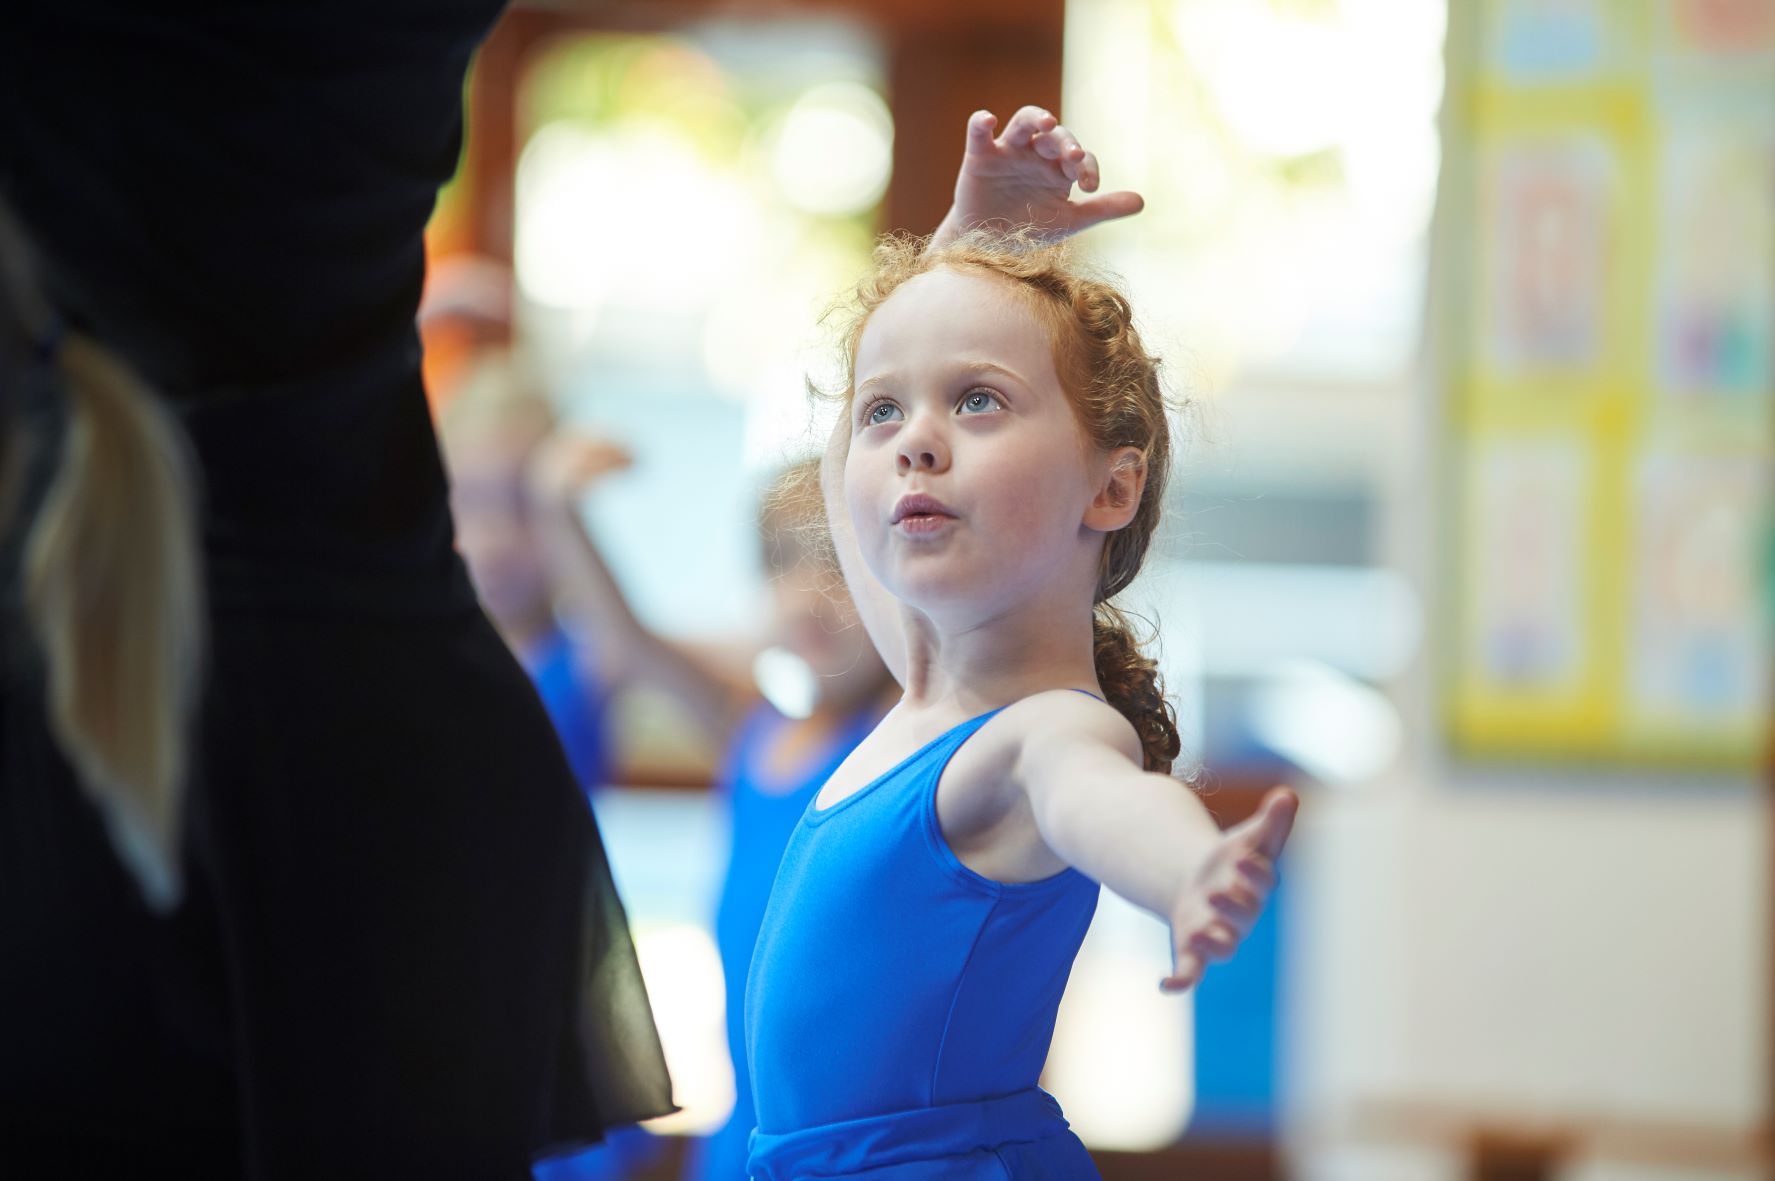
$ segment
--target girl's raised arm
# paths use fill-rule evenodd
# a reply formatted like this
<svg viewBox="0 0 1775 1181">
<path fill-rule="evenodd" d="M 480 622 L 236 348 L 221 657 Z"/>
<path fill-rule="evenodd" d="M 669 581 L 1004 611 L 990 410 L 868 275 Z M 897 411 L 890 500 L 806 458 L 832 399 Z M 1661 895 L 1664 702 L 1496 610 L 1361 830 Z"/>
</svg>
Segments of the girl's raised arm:
<svg viewBox="0 0 1775 1181">
<path fill-rule="evenodd" d="M 616 646 L 622 658 L 616 662 L 619 681 L 640 671 L 678 700 L 713 743 L 725 748 L 753 698 L 746 685 L 728 677 L 689 649 L 655 633 L 637 616 L 578 514 L 578 495 L 607 474 L 629 466 L 631 457 L 615 444 L 567 429 L 560 431 L 544 444 L 529 473 L 530 491 L 538 509 L 554 572 L 563 592 L 562 608 L 591 615 L 602 641 Z"/>
<path fill-rule="evenodd" d="M 848 412 L 840 415 L 821 463 L 821 483 L 828 524 L 840 571 L 866 632 L 891 675 L 902 688 L 906 687 L 908 657 L 903 606 L 876 578 L 865 563 L 853 529 L 843 491 L 845 462 L 852 433 Z"/>
</svg>

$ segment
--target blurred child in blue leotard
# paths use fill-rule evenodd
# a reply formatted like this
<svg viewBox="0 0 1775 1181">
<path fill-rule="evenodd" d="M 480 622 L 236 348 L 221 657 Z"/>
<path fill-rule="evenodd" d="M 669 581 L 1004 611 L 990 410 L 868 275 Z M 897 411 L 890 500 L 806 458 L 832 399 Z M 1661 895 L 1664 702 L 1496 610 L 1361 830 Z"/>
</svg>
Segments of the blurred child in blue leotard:
<svg viewBox="0 0 1775 1181">
<path fill-rule="evenodd" d="M 485 610 L 529 674 L 556 730 L 575 776 L 588 792 L 605 784 L 613 765 L 607 715 L 614 681 L 594 628 L 564 616 L 559 609 L 565 572 L 553 560 L 539 520 L 531 472 L 556 425 L 556 413 L 528 374 L 504 348 L 489 348 L 476 355 L 438 424 L 451 478 L 451 500 L 458 547 Z"/>
<path fill-rule="evenodd" d="M 734 678 L 724 667 L 649 630 L 633 613 L 576 514 L 577 495 L 604 473 L 629 464 L 622 450 L 589 437 L 566 435 L 554 440 L 539 461 L 538 483 L 559 537 L 578 547 L 583 605 L 592 607 L 612 660 L 668 689 L 723 752 L 716 787 L 730 821 L 730 855 L 716 912 L 716 940 L 724 973 L 729 1047 L 735 1068 L 736 1102 L 727 1124 L 692 1149 L 688 1176 L 731 1181 L 744 1176 L 747 1139 L 755 1123 L 742 1037 L 741 1008 L 746 970 L 784 845 L 815 790 L 884 713 L 899 692 L 835 585 L 836 571 L 805 545 L 824 513 L 819 501 L 789 491 L 812 486 L 817 460 L 788 471 L 765 497 L 759 530 L 774 603 L 773 642 L 803 663 L 816 689 L 806 716 L 787 715 L 768 702 L 754 685 Z"/>
</svg>

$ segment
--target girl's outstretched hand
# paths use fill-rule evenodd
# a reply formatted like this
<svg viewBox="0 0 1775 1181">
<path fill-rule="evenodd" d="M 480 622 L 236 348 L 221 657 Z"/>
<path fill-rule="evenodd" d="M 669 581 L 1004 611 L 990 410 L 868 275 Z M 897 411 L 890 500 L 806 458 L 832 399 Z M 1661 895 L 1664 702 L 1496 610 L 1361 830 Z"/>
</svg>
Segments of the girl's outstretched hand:
<svg viewBox="0 0 1775 1181">
<path fill-rule="evenodd" d="M 1285 787 L 1267 792 L 1255 815 L 1225 831 L 1173 908 L 1171 919 L 1174 954 L 1173 974 L 1160 982 L 1162 991 L 1180 992 L 1199 983 L 1209 961 L 1228 960 L 1253 926 L 1276 882 L 1275 864 L 1290 834 L 1299 805 L 1298 795 Z"/>
<path fill-rule="evenodd" d="M 1105 221 L 1139 212 L 1145 203 L 1137 193 L 1124 191 L 1072 199 L 1074 183 L 1084 193 L 1095 194 L 1101 181 L 1097 159 L 1050 112 L 1038 107 L 1026 106 L 1018 110 L 995 138 L 996 116 L 979 110 L 969 120 L 965 153 L 955 189 L 954 204 L 934 236 L 933 244 L 939 246 L 975 226 L 1033 224 L 1047 238 L 1061 238 Z"/>
</svg>

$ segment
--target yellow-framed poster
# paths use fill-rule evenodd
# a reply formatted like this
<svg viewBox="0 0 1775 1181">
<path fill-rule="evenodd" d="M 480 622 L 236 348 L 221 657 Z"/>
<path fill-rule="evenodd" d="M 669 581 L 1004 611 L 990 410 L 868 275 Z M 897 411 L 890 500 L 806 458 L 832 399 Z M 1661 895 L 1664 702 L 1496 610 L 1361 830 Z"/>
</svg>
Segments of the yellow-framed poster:
<svg viewBox="0 0 1775 1181">
<path fill-rule="evenodd" d="M 1444 710 L 1452 747 L 1464 755 L 1729 767 L 1754 765 L 1768 742 L 1773 652 L 1759 585 L 1775 477 L 1775 0 L 1484 0 L 1450 4 L 1442 202 L 1433 274 L 1443 418 Z"/>
</svg>

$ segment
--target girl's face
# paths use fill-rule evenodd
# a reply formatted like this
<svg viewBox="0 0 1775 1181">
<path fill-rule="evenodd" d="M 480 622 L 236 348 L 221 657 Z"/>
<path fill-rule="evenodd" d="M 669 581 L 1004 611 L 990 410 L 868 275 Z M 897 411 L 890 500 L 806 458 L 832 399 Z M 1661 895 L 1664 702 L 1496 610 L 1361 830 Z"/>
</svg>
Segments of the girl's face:
<svg viewBox="0 0 1775 1181">
<path fill-rule="evenodd" d="M 1103 535 L 1084 526 L 1102 461 L 1091 456 L 1055 369 L 1051 342 L 1035 311 L 1010 280 L 987 274 L 937 269 L 906 281 L 871 315 L 857 344 L 851 412 L 852 439 L 845 470 L 846 496 L 862 552 L 871 570 L 895 596 L 935 618 L 966 627 L 1041 594 L 1090 595 Z"/>
</svg>

